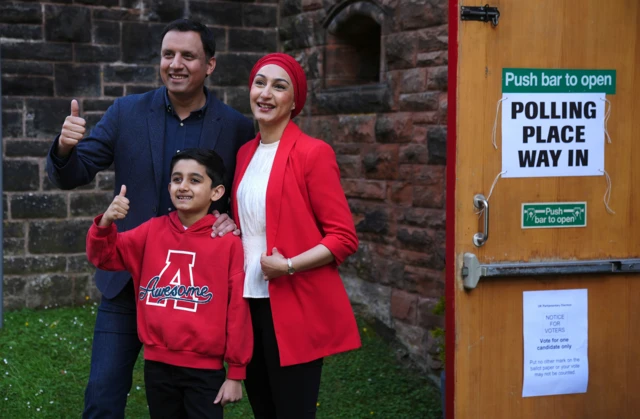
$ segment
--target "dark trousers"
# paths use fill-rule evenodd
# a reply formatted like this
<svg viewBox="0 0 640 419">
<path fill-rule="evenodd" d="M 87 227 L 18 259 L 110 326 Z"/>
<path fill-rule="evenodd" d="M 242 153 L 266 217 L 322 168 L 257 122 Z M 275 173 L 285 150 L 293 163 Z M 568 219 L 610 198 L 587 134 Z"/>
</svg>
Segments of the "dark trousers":
<svg viewBox="0 0 640 419">
<path fill-rule="evenodd" d="M 220 403 L 213 404 L 217 394 L 225 379 L 225 369 L 211 370 L 181 367 L 153 361 L 146 360 L 144 369 L 145 381 L 145 386 L 150 415 L 151 419 L 223 419 L 223 408 Z"/>
<path fill-rule="evenodd" d="M 315 418 L 323 362 L 322 358 L 307 363 L 284 367 L 280 367 L 280 358 L 273 323 L 269 299 L 249 299 L 254 336 L 254 346 L 253 357 L 247 368 L 247 376 L 245 382 L 245 386 L 255 419 L 311 419 Z"/>
<path fill-rule="evenodd" d="M 132 281 L 113 299 L 103 297 L 99 306 L 94 331 L 90 372 L 89 380 L 85 392 L 85 403 L 83 418 L 95 419 L 100 418 L 118 419 L 123 418 L 128 394 L 131 388 L 133 369 L 142 345 L 138 338 L 137 333 L 135 298 Z"/>
</svg>

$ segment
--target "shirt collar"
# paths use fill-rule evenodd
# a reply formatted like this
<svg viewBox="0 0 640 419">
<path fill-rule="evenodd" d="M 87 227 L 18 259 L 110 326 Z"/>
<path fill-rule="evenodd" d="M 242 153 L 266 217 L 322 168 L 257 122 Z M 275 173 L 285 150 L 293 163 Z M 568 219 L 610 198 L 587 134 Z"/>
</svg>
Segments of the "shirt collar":
<svg viewBox="0 0 640 419">
<path fill-rule="evenodd" d="M 203 117 L 210 102 L 210 95 L 207 88 L 203 86 L 203 90 L 206 98 L 205 103 L 200 109 L 191 112 L 190 116 L 200 117 L 199 118 Z M 165 109 L 169 114 L 177 116 L 168 95 L 168 89 L 165 89 Z"/>
</svg>

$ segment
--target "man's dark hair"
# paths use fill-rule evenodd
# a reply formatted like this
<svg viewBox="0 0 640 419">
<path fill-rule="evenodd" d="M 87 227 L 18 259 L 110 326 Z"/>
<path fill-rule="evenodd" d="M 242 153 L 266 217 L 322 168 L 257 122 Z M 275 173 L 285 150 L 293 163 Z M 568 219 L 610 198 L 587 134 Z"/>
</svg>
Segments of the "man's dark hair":
<svg viewBox="0 0 640 419">
<path fill-rule="evenodd" d="M 164 28 L 160 39 L 163 40 L 165 36 L 169 31 L 176 30 L 182 32 L 189 32 L 191 31 L 199 33 L 203 46 L 205 54 L 207 59 L 214 57 L 216 49 L 215 37 L 212 30 L 200 22 L 188 19 L 178 19 L 171 22 Z"/>
<path fill-rule="evenodd" d="M 173 173 L 173 170 L 176 163 L 181 160 L 194 160 L 205 167 L 207 175 L 211 178 L 212 182 L 211 188 L 214 188 L 220 185 L 224 185 L 225 177 L 225 169 L 223 160 L 215 151 L 207 149 L 193 148 L 188 148 L 176 153 L 172 158 L 170 166 L 170 172 Z"/>
</svg>

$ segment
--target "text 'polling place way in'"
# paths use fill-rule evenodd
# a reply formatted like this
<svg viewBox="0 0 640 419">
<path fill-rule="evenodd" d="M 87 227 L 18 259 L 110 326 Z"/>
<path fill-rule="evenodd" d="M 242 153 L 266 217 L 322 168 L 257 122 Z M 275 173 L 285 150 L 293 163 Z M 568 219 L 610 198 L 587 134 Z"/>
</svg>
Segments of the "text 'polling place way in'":
<svg viewBox="0 0 640 419">
<path fill-rule="evenodd" d="M 615 89 L 615 72 L 606 70 L 600 71 L 503 69 L 502 121 L 502 170 L 505 177 L 601 176 L 604 168 L 606 93 Z"/>
</svg>

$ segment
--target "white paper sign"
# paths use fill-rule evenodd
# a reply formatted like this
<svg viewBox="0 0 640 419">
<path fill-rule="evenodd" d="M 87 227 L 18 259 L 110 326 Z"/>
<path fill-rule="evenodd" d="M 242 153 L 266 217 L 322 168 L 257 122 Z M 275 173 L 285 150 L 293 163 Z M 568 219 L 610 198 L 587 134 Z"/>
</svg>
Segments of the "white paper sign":
<svg viewBox="0 0 640 419">
<path fill-rule="evenodd" d="M 588 302 L 586 289 L 523 292 L 524 379 L 522 396 L 526 397 L 581 393 L 586 393 L 588 382 Z"/>
<path fill-rule="evenodd" d="M 504 178 L 566 176 L 602 176 L 604 168 L 604 145 L 605 93 L 504 93 L 502 104 L 502 169 Z"/>
</svg>

